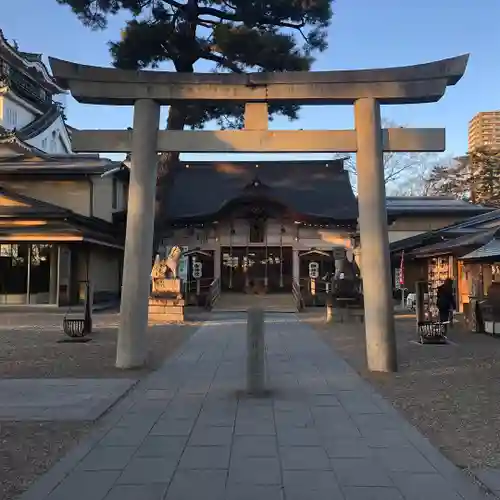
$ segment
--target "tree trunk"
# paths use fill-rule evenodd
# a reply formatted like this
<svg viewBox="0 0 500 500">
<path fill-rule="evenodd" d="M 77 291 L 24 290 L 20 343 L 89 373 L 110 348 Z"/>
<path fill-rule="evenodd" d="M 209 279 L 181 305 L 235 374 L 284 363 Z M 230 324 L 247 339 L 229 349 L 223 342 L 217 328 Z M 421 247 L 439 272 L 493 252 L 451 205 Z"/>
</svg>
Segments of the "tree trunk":
<svg viewBox="0 0 500 500">
<path fill-rule="evenodd" d="M 180 152 L 169 152 L 161 155 L 158 160 L 157 183 L 155 205 L 155 224 L 153 246 L 153 256 L 157 253 L 159 245 L 169 217 L 167 210 L 169 192 L 176 175 L 180 168 Z M 185 107 L 181 105 L 170 106 L 167 122 L 167 130 L 183 130 L 186 119 Z"/>
<path fill-rule="evenodd" d="M 180 152 L 170 152 L 161 155 L 159 159 L 157 178 L 155 209 L 155 225 L 153 243 L 153 256 L 157 253 L 159 245 L 170 218 L 167 212 L 169 191 L 180 168 Z M 198 24 L 198 0 L 188 0 L 182 14 L 186 21 L 180 29 L 179 35 L 186 39 L 186 48 L 177 60 L 173 61 L 176 72 L 192 73 L 198 56 L 196 52 L 192 53 L 189 48 L 196 39 L 196 31 Z M 183 130 L 186 123 L 187 109 L 188 103 L 182 102 L 170 106 L 166 130 Z"/>
</svg>

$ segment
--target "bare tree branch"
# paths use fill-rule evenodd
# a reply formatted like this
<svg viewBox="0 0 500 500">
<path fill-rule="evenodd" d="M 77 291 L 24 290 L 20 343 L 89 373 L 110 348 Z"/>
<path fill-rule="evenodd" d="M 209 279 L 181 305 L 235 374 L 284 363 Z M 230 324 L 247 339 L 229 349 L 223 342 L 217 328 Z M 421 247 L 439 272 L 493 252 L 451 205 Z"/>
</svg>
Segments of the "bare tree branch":
<svg viewBox="0 0 500 500">
<path fill-rule="evenodd" d="M 384 166 L 384 177 L 387 191 L 394 194 L 414 193 L 413 196 L 423 196 L 429 191 L 425 181 L 429 176 L 432 169 L 436 164 L 437 158 L 435 154 L 431 153 L 401 153 L 389 152 L 384 154 L 383 160 Z M 348 161 L 345 162 L 345 168 L 350 174 L 353 187 L 356 188 L 356 181 L 357 173 L 355 155 L 351 155 Z M 383 118 L 382 123 L 383 128 L 399 128 L 400 126 L 389 120 Z"/>
</svg>

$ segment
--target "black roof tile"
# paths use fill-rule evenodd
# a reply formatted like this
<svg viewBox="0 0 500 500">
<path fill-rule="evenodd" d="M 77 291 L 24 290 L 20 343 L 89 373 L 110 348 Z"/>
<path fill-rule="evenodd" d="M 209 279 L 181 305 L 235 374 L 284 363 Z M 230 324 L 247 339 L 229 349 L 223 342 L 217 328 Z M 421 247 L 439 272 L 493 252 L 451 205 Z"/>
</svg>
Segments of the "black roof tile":
<svg viewBox="0 0 500 500">
<path fill-rule="evenodd" d="M 254 162 L 192 162 L 184 166 L 175 178 L 170 194 L 167 212 L 170 219 L 179 219 L 214 216 L 228 204 L 248 194 L 248 186 L 255 181 L 266 189 L 266 197 L 284 205 L 293 211 L 301 214 L 330 219 L 349 221 L 356 220 L 358 215 L 357 201 L 353 193 L 348 174 L 343 168 L 342 160 L 334 161 L 283 161 L 258 163 Z"/>
</svg>

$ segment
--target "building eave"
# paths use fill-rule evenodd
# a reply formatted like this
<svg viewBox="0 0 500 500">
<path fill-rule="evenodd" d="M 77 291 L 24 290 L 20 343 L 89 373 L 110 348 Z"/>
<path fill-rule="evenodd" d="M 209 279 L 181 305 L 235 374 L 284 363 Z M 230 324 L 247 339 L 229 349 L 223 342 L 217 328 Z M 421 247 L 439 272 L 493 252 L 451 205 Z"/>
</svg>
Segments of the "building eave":
<svg viewBox="0 0 500 500">
<path fill-rule="evenodd" d="M 8 147 L 13 152 L 15 156 L 27 154 L 33 154 L 42 158 L 46 157 L 48 155 L 46 153 L 38 148 L 29 144 L 20 138 L 15 130 L 13 131 L 9 131 L 0 126 L 0 147 L 3 145 Z"/>
<path fill-rule="evenodd" d="M 4 35 L 2 29 L 0 29 L 0 51 L 10 56 L 11 59 L 15 61 L 20 65 L 20 70 L 21 68 L 33 70 L 39 75 L 43 77 L 43 82 L 39 82 L 45 84 L 47 90 L 55 94 L 67 93 L 65 89 L 57 83 L 56 79 L 52 76 L 43 62 L 36 60 L 37 61 L 30 60 L 23 56 L 22 53 L 10 45 Z M 33 77 L 35 75 L 29 75 Z"/>
</svg>

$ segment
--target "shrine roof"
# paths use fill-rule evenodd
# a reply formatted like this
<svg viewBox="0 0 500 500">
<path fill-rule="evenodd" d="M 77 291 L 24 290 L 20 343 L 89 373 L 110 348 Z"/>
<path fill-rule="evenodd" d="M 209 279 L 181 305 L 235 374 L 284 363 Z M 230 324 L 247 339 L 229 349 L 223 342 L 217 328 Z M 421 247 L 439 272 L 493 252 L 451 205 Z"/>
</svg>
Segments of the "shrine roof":
<svg viewBox="0 0 500 500">
<path fill-rule="evenodd" d="M 358 216 L 357 202 L 352 190 L 348 172 L 343 170 L 343 160 L 331 161 L 304 161 L 244 162 L 191 162 L 183 165 L 173 184 L 167 210 L 168 217 L 174 219 L 206 218 L 215 217 L 230 203 L 253 196 L 254 199 L 265 198 L 283 205 L 293 212 L 314 217 L 344 221 L 355 221 Z M 262 189 L 248 190 L 253 185 Z"/>
<path fill-rule="evenodd" d="M 116 173 L 123 167 L 122 162 L 113 161 L 106 158 L 101 158 L 97 155 L 69 154 L 50 154 L 36 149 L 36 151 L 25 151 L 16 156 L 0 157 L 0 176 L 7 176 L 26 177 L 39 176 L 43 177 L 48 176 L 75 176 L 102 175 L 109 172 Z"/>
<path fill-rule="evenodd" d="M 462 259 L 465 260 L 473 260 L 494 259 L 500 257 L 500 239 L 494 238 L 483 246 L 476 249 L 470 253 L 463 256 Z"/>
<path fill-rule="evenodd" d="M 65 93 L 64 88 L 59 85 L 51 74 L 46 66 L 43 62 L 42 55 L 28 52 L 20 51 L 15 45 L 8 42 L 1 28 L 0 30 L 0 55 L 8 62 L 20 70 L 28 74 L 33 78 L 41 85 L 53 94 Z"/>
<path fill-rule="evenodd" d="M 434 256 L 451 254 L 459 256 L 469 252 L 475 248 L 485 245 L 495 237 L 499 231 L 498 227 L 494 227 L 470 234 L 466 234 L 458 237 L 419 248 L 410 253 L 417 258 L 435 257 Z"/>
<path fill-rule="evenodd" d="M 430 213 L 463 213 L 472 215 L 483 214 L 491 211 L 491 208 L 473 204 L 467 201 L 449 197 L 408 197 L 404 196 L 398 197 L 387 196 L 387 208 L 389 215 L 414 215 L 419 216 Z"/>
</svg>

